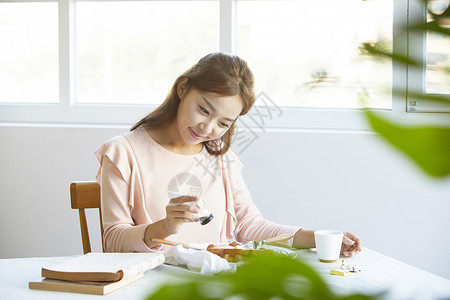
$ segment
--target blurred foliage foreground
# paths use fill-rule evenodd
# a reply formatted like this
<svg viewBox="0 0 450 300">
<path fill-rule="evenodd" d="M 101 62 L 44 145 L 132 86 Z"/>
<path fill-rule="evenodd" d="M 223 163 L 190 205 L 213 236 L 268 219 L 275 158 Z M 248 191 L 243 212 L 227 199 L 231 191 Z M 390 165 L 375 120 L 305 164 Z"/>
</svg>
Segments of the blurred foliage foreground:
<svg viewBox="0 0 450 300">
<path fill-rule="evenodd" d="M 146 299 L 148 300 L 165 299 L 239 299 L 258 300 L 271 299 L 341 299 L 356 300 L 379 299 L 381 295 L 371 295 L 353 294 L 339 295 L 331 290 L 317 272 L 310 266 L 298 258 L 292 258 L 282 255 L 275 255 L 253 256 L 234 271 L 226 271 L 213 275 L 204 275 L 196 273 L 189 273 L 175 283 L 162 286 Z"/>
</svg>

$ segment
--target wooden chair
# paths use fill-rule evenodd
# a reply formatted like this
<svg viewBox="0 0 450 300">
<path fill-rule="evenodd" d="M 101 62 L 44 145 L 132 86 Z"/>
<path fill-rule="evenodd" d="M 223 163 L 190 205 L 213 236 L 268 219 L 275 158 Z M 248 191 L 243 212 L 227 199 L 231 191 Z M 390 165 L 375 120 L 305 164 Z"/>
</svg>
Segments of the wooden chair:
<svg viewBox="0 0 450 300">
<path fill-rule="evenodd" d="M 78 209 L 79 213 L 81 232 L 82 241 L 84 254 L 91 252 L 91 247 L 85 211 L 85 209 L 94 208 L 99 210 L 100 222 L 101 229 L 102 249 L 104 252 L 103 235 L 103 228 L 101 211 L 100 200 L 100 186 L 97 182 L 93 181 L 94 182 L 72 182 L 70 185 L 70 189 L 71 205 L 72 209 Z"/>
</svg>

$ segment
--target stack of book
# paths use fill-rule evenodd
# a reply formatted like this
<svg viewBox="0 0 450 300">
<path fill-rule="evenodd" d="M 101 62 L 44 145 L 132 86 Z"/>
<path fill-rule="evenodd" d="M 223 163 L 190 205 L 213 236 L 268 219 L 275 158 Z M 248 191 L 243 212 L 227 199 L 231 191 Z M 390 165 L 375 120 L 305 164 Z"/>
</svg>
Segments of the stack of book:
<svg viewBox="0 0 450 300">
<path fill-rule="evenodd" d="M 165 259 L 164 255 L 160 253 L 89 253 L 82 256 L 71 259 L 55 266 L 51 268 L 42 268 L 42 279 L 37 281 L 29 282 L 29 289 L 69 292 L 89 294 L 105 295 L 137 280 L 143 277 L 145 272 L 158 266 L 164 263 Z"/>
</svg>

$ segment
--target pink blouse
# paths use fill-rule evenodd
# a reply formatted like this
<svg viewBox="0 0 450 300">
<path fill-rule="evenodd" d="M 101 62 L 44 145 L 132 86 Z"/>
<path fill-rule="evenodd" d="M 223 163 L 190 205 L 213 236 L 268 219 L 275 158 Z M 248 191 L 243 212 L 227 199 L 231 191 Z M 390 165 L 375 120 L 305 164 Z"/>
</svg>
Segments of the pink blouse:
<svg viewBox="0 0 450 300">
<path fill-rule="evenodd" d="M 212 242 L 226 242 L 234 238 L 240 242 L 264 239 L 286 233 L 294 233 L 301 228 L 276 224 L 264 219 L 257 207 L 253 204 L 251 196 L 241 175 L 242 165 L 235 153 L 231 150 L 222 156 L 211 156 L 204 147 L 200 153 L 192 155 L 182 155 L 167 150 L 152 139 L 145 129 L 140 128 L 111 139 L 97 149 L 95 154 L 101 165 L 97 175 L 97 180 L 101 185 L 101 201 L 105 249 L 109 252 L 146 252 L 160 250 L 161 246 L 150 248 L 144 243 L 144 235 L 147 225 L 165 218 L 165 208 L 171 198 L 186 195 L 198 196 L 203 200 L 205 207 L 215 216 L 210 223 L 202 226 L 199 222 L 183 224 L 179 232 L 167 238 L 173 241 L 188 243 Z"/>
</svg>

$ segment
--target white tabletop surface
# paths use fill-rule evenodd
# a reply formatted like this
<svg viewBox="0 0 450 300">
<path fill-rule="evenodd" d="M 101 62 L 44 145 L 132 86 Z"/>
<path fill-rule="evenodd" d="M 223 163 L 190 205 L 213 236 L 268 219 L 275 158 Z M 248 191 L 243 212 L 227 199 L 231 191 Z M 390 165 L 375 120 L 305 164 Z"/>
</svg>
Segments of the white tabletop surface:
<svg viewBox="0 0 450 300">
<path fill-rule="evenodd" d="M 351 258 L 342 258 L 345 264 L 355 264 L 361 267 L 362 271 L 359 273 L 353 273 L 349 276 L 344 277 L 329 274 L 331 269 L 339 268 L 341 261 L 333 264 L 320 263 L 316 256 L 315 249 L 311 250 L 298 250 L 297 253 L 316 268 L 324 277 L 331 287 L 336 291 L 348 292 L 375 293 L 386 291 L 385 299 L 415 299 L 419 300 L 436 299 L 450 299 L 450 280 L 441 277 L 412 266 L 394 259 L 368 248 L 364 248 L 362 252 Z"/>
<path fill-rule="evenodd" d="M 363 271 L 345 277 L 330 275 L 330 270 L 339 267 L 341 262 L 330 264 L 322 263 L 318 261 L 314 250 L 297 250 L 298 257 L 302 257 L 316 268 L 329 284 L 332 289 L 344 294 L 350 292 L 375 293 L 386 291 L 385 299 L 418 299 L 422 300 L 433 299 L 450 299 L 450 281 L 430 273 L 406 264 L 372 250 L 364 248 L 362 252 L 353 258 L 345 259 L 345 264 L 358 264 Z M 0 259 L 0 299 L 62 299 L 66 300 L 75 299 L 121 299 L 143 299 L 163 283 L 174 280 L 174 276 L 188 272 L 186 269 L 165 265 L 160 266 L 145 273 L 144 278 L 107 295 L 102 296 L 34 290 L 28 289 L 28 282 L 40 279 L 41 268 L 53 266 L 72 257 L 50 257 L 48 258 L 30 258 Z"/>
</svg>

